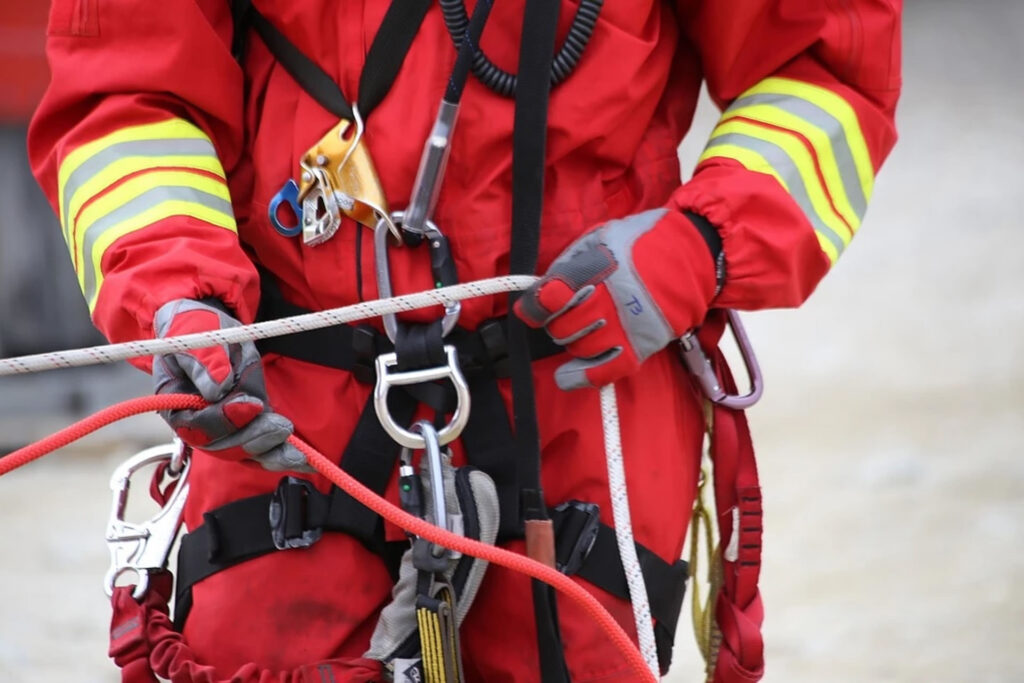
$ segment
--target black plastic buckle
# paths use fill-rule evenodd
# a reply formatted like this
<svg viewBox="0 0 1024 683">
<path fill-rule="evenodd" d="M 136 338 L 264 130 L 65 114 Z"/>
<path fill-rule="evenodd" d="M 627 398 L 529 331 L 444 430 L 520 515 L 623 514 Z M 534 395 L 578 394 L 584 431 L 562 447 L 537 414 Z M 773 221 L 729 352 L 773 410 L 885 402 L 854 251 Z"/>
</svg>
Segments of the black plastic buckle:
<svg viewBox="0 0 1024 683">
<path fill-rule="evenodd" d="M 274 545 L 278 550 L 292 549 L 310 547 L 322 537 L 322 527 L 307 528 L 309 513 L 309 497 L 320 495 L 309 481 L 286 475 L 280 481 L 272 496 L 268 511 L 271 534 Z"/>
<path fill-rule="evenodd" d="M 554 513 L 562 518 L 555 528 L 556 540 L 556 568 L 565 575 L 575 574 L 583 565 L 594 546 L 600 530 L 599 505 L 592 503 L 588 503 L 576 500 L 571 500 L 554 507 Z"/>
<path fill-rule="evenodd" d="M 505 330 L 500 321 L 495 318 L 484 322 L 476 329 L 487 355 L 487 360 L 490 364 L 496 377 L 507 378 L 510 374 L 510 366 L 507 340 Z"/>
</svg>

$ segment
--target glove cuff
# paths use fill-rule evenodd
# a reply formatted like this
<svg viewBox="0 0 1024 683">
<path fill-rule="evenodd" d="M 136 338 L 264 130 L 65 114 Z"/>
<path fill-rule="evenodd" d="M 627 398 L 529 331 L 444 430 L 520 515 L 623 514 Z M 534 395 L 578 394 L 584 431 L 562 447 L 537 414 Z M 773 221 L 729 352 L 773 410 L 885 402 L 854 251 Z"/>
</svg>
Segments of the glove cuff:
<svg viewBox="0 0 1024 683">
<path fill-rule="evenodd" d="M 683 213 L 695 227 L 707 245 L 714 265 L 716 280 L 715 297 L 719 294 L 724 286 L 726 277 L 725 256 L 721 237 L 714 225 L 704 216 L 685 209 Z"/>
</svg>

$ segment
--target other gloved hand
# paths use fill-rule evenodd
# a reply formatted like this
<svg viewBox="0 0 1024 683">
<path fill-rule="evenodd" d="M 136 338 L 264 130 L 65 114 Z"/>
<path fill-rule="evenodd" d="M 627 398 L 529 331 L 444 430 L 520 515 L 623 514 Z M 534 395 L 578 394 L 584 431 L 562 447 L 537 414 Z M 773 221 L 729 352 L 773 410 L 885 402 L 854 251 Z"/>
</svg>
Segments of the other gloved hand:
<svg viewBox="0 0 1024 683">
<path fill-rule="evenodd" d="M 556 369 L 556 382 L 561 389 L 603 386 L 634 372 L 642 362 L 703 321 L 717 286 L 716 264 L 709 243 L 688 216 L 674 210 L 656 209 L 608 222 L 573 242 L 551 265 L 545 276 L 526 291 L 516 304 L 516 314 L 532 327 L 545 326 L 551 337 L 575 358 Z"/>
<path fill-rule="evenodd" d="M 253 459 L 268 470 L 310 470 L 303 455 L 286 441 L 293 431 L 293 425 L 288 419 L 272 411 L 268 401 L 259 353 L 252 342 L 215 346 L 154 357 L 153 376 L 156 394 L 179 393 L 198 394 L 211 404 L 199 410 L 162 411 L 161 415 L 186 444 L 229 460 Z M 160 306 L 154 318 L 155 333 L 160 338 L 240 326 L 239 322 L 229 314 L 219 301 L 179 299 Z"/>
</svg>

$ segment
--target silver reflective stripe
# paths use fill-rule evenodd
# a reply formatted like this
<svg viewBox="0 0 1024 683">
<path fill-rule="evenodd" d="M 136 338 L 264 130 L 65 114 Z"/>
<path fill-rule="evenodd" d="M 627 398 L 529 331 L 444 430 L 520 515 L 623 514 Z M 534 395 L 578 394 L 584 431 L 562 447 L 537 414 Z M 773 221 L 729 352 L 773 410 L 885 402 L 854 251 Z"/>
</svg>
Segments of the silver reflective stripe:
<svg viewBox="0 0 1024 683">
<path fill-rule="evenodd" d="M 801 175 L 795 163 L 784 149 L 776 144 L 743 134 L 728 133 L 713 137 L 707 146 L 712 147 L 718 144 L 730 144 L 753 151 L 761 155 L 784 180 L 788 187 L 790 196 L 796 201 L 818 233 L 824 236 L 835 248 L 837 253 L 841 254 L 844 248 L 843 240 L 820 218 L 811 201 Z"/>
<path fill-rule="evenodd" d="M 86 160 L 71 173 L 64 185 L 62 212 L 65 233 L 68 234 L 68 226 L 72 225 L 72 217 L 68 215 L 71 199 L 82 186 L 113 163 L 123 158 L 138 157 L 194 156 L 199 157 L 216 157 L 215 149 L 210 141 L 204 138 L 176 138 L 174 139 L 136 140 L 117 143 L 103 149 Z"/>
<path fill-rule="evenodd" d="M 729 109 L 733 110 L 744 106 L 761 104 L 773 106 L 804 120 L 825 132 L 831 141 L 833 153 L 847 198 L 859 219 L 863 219 L 867 209 L 867 203 L 849 144 L 842 123 L 826 110 L 807 100 L 786 95 L 772 94 L 754 94 L 737 99 Z"/>
<path fill-rule="evenodd" d="M 160 186 L 147 191 L 95 221 L 87 230 L 83 237 L 82 260 L 80 267 L 84 269 L 84 278 L 83 291 L 87 302 L 92 302 L 96 293 L 96 276 L 93 260 L 93 248 L 98 239 L 108 230 L 164 202 L 178 200 L 199 204 L 233 217 L 232 205 L 223 199 L 212 194 L 186 186 Z"/>
</svg>

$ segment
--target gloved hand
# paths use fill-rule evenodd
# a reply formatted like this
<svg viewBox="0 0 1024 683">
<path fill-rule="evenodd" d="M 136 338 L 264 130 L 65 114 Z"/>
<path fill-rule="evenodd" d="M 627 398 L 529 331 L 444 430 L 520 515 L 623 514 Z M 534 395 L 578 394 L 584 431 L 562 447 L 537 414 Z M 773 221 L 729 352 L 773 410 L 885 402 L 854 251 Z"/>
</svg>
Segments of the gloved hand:
<svg viewBox="0 0 1024 683">
<path fill-rule="evenodd" d="M 608 222 L 575 241 L 551 265 L 545 276 L 525 292 L 515 305 L 516 314 L 532 327 L 545 326 L 551 337 L 575 358 L 556 370 L 556 382 L 561 389 L 603 386 L 635 372 L 642 362 L 703 321 L 717 286 L 716 264 L 709 243 L 688 216 L 675 210 L 657 209 Z"/>
<path fill-rule="evenodd" d="M 199 410 L 162 411 L 161 415 L 185 443 L 229 460 L 253 459 L 268 470 L 310 470 L 303 455 L 285 441 L 293 431 L 293 425 L 288 419 L 272 411 L 268 402 L 259 353 L 252 342 L 215 346 L 154 357 L 153 376 L 156 394 L 189 393 L 198 394 L 211 404 Z M 162 305 L 154 317 L 154 329 L 159 338 L 240 326 L 240 322 L 228 314 L 219 301 L 180 299 Z"/>
</svg>

